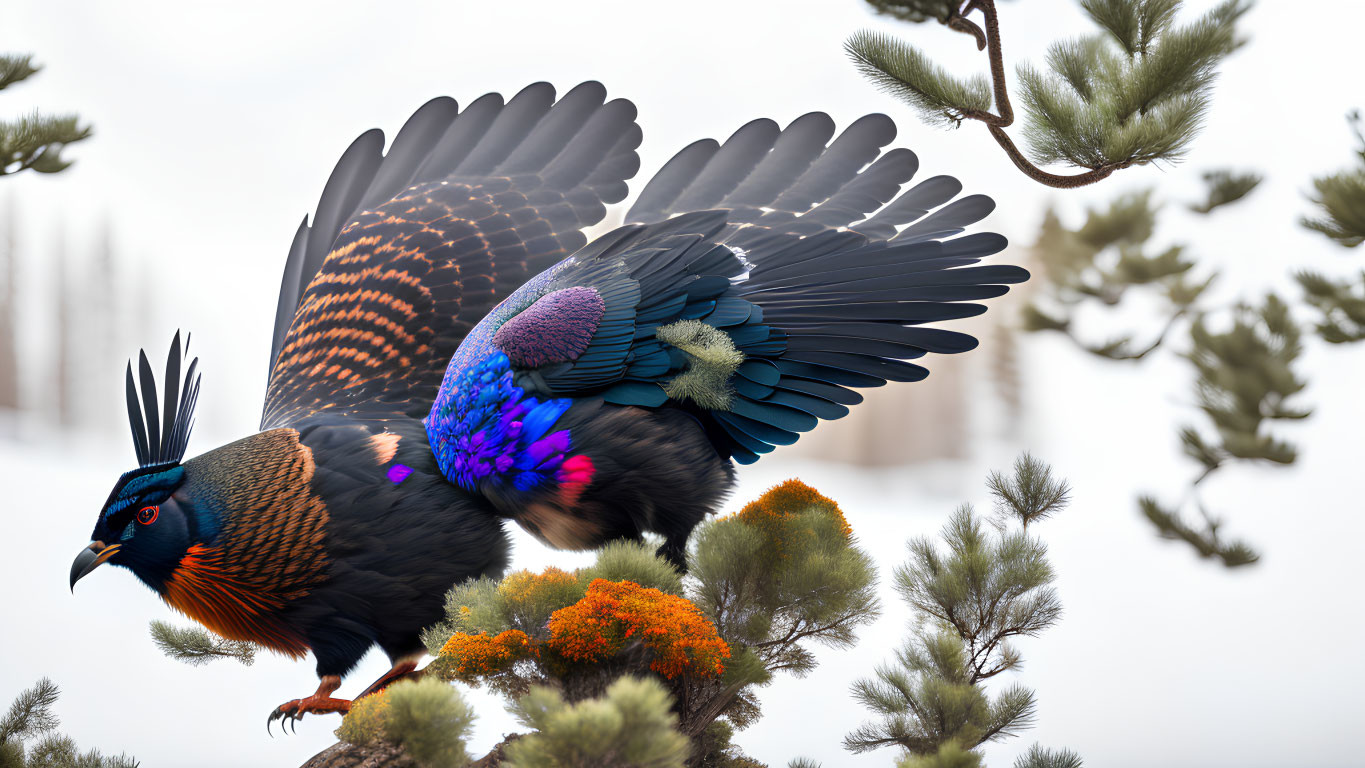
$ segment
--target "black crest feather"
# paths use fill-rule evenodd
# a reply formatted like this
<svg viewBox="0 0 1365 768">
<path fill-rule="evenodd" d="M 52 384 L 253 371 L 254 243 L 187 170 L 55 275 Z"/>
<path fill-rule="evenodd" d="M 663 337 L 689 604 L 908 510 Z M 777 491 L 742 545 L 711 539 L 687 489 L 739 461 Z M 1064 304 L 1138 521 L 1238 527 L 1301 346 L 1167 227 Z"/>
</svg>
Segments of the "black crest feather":
<svg viewBox="0 0 1365 768">
<path fill-rule="evenodd" d="M 125 383 L 128 412 L 138 466 L 177 463 L 184 457 L 193 423 L 193 414 L 199 391 L 201 375 L 196 373 L 198 358 L 191 360 L 182 380 L 181 361 L 187 355 L 190 338 L 188 334 L 183 348 L 177 330 L 168 354 L 163 385 L 165 389 L 164 404 L 159 408 L 156 382 L 145 351 L 140 351 L 138 363 L 141 397 L 135 384 L 132 362 L 128 364 Z"/>
</svg>

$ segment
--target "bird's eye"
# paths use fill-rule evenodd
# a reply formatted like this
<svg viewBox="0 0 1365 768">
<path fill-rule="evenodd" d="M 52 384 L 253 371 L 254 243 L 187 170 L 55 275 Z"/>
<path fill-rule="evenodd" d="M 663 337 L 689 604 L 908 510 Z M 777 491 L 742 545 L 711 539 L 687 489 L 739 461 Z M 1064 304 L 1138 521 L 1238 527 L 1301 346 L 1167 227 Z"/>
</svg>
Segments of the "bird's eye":
<svg viewBox="0 0 1365 768">
<path fill-rule="evenodd" d="M 159 506 L 148 506 L 140 509 L 136 515 L 136 519 L 139 524 L 146 525 L 152 524 L 157 518 L 159 511 Z"/>
</svg>

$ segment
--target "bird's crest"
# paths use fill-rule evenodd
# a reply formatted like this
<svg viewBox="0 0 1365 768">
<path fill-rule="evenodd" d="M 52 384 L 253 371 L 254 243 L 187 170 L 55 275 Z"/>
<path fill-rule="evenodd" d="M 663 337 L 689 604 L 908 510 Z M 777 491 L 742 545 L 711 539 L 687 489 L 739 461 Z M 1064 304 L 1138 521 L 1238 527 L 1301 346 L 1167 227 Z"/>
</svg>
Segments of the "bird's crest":
<svg viewBox="0 0 1365 768">
<path fill-rule="evenodd" d="M 163 384 L 165 388 L 164 405 L 158 398 L 155 379 L 145 351 L 140 350 L 138 363 L 141 397 L 135 385 L 132 362 L 128 364 L 126 374 L 127 407 L 136 455 L 140 467 L 178 463 L 184 456 L 193 423 L 193 414 L 199 391 L 201 375 L 196 375 L 197 357 L 191 360 L 183 378 L 181 374 L 181 359 L 188 354 L 189 334 L 182 350 L 179 331 L 177 331 L 168 354 Z"/>
</svg>

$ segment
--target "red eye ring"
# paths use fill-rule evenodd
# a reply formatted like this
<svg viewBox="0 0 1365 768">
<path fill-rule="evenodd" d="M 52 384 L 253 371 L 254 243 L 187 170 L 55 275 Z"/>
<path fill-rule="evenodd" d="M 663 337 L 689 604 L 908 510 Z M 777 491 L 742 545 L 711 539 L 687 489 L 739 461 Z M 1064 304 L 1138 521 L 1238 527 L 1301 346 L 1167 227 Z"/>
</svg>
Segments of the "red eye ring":
<svg viewBox="0 0 1365 768">
<path fill-rule="evenodd" d="M 139 510 L 136 515 L 136 519 L 139 524 L 146 525 L 150 525 L 157 519 L 159 512 L 159 506 L 147 506 Z"/>
</svg>

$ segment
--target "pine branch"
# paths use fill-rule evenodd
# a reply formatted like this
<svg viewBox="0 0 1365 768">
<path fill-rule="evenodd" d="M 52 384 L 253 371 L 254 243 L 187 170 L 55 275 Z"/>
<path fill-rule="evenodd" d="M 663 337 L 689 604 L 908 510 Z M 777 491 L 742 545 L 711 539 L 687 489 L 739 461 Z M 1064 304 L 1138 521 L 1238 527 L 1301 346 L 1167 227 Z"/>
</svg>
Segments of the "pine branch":
<svg viewBox="0 0 1365 768">
<path fill-rule="evenodd" d="M 1236 36 L 1235 24 L 1251 5 L 1244 0 L 1226 0 L 1191 24 L 1177 28 L 1172 24 L 1180 0 L 1082 0 L 1082 5 L 1104 35 L 1054 44 L 1048 55 L 1048 73 L 1023 64 L 1017 68 L 1025 114 L 1024 133 L 1032 157 L 1023 154 L 1007 131 L 1014 121 L 1004 64 L 1000 25 L 995 0 L 969 0 L 964 3 L 892 2 L 869 0 L 878 11 L 912 22 L 935 20 L 954 30 L 972 35 L 988 56 L 990 83 L 978 76 L 964 81 L 932 63 L 922 52 L 876 32 L 858 32 L 845 46 L 858 69 L 876 84 L 916 108 L 926 122 L 953 125 L 969 119 L 985 123 L 991 136 L 1020 171 L 1042 184 L 1058 188 L 1073 188 L 1095 183 L 1124 168 L 1161 161 L 1178 162 L 1202 125 L 1219 63 L 1244 42 Z M 1085 170 L 1069 176 L 1045 171 L 1039 166 L 1060 163 Z M 981 26 L 967 18 L 979 10 Z"/>
<path fill-rule="evenodd" d="M 59 688 L 47 678 L 43 677 L 33 687 L 22 692 L 13 702 L 3 718 L 0 718 L 0 744 L 16 741 L 20 742 L 51 731 L 57 727 L 59 722 L 51 710 L 60 694 Z"/>
<path fill-rule="evenodd" d="M 1106 209 L 1090 209 L 1083 225 L 1075 230 L 1065 227 L 1051 210 L 1046 215 L 1032 253 L 1042 262 L 1045 281 L 1038 298 L 1025 306 L 1022 319 L 1024 330 L 1059 332 L 1088 354 L 1115 361 L 1140 361 L 1161 347 L 1175 328 L 1198 311 L 1199 301 L 1217 274 L 1199 280 L 1190 276 L 1195 264 L 1178 244 L 1151 256 L 1144 252 L 1146 243 L 1153 235 L 1157 210 L 1149 190 L 1117 197 Z M 1155 291 L 1165 306 L 1166 317 L 1158 334 L 1138 344 L 1136 331 L 1117 334 L 1102 342 L 1088 341 L 1076 332 L 1075 318 L 1085 304 L 1099 303 L 1107 307 L 1118 307 L 1132 291 Z"/>
<path fill-rule="evenodd" d="M 1202 177 L 1208 189 L 1205 201 L 1187 206 L 1191 211 L 1202 214 L 1208 214 L 1218 208 L 1241 200 L 1258 186 L 1264 178 L 1257 172 L 1236 173 L 1227 169 L 1205 172 Z"/>
<path fill-rule="evenodd" d="M 254 663 L 256 647 L 249 643 L 214 637 L 198 627 L 177 627 L 161 620 L 152 620 L 148 626 L 154 643 L 163 654 L 173 659 L 195 666 L 199 666 L 220 658 L 232 658 L 248 666 Z"/>
<path fill-rule="evenodd" d="M 31 170 L 40 173 L 57 173 L 69 167 L 71 162 L 63 159 L 60 154 L 66 145 L 87 139 L 93 134 L 89 125 L 81 126 L 76 115 L 42 115 L 35 112 L 14 121 L 0 121 L 0 176 Z M 33 65 L 31 56 L 0 55 L 0 90 L 25 79 L 38 72 L 40 68 Z"/>
<path fill-rule="evenodd" d="M 989 113 L 991 105 L 991 94 L 985 78 L 978 75 L 966 81 L 959 80 L 931 62 L 918 50 L 881 32 L 861 31 L 854 34 L 845 44 L 846 50 L 861 73 L 873 81 L 880 89 L 905 101 L 918 110 L 926 122 L 942 124 L 956 124 L 970 116 Z"/>
<path fill-rule="evenodd" d="M 1221 521 L 1200 510 L 1205 522 L 1201 530 L 1186 524 L 1177 511 L 1164 508 L 1152 496 L 1139 496 L 1138 502 L 1141 513 L 1156 527 L 1163 538 L 1184 541 L 1195 549 L 1201 557 L 1219 559 L 1224 566 L 1231 568 L 1255 564 L 1259 559 L 1259 555 L 1243 541 L 1225 541 L 1220 534 Z"/>
<path fill-rule="evenodd" d="M 32 65 L 32 55 L 24 55 L 20 56 L 0 54 L 0 91 L 37 73 L 42 68 Z"/>
<path fill-rule="evenodd" d="M 1083 762 L 1079 755 L 1067 749 L 1062 749 L 1055 751 L 1044 748 L 1037 744 L 1033 744 L 1028 751 L 1016 758 L 1013 768 L 1083 768 Z"/>
<path fill-rule="evenodd" d="M 988 476 L 987 485 L 996 502 L 997 514 L 1005 518 L 1018 519 L 1026 531 L 1030 523 L 1046 519 L 1063 509 L 1070 503 L 1071 486 L 1063 479 L 1054 477 L 1048 465 L 1025 451 L 1014 463 L 1012 478 L 998 471 L 992 471 Z"/>
<path fill-rule="evenodd" d="M 1334 344 L 1352 343 L 1365 340 L 1365 272 L 1361 272 L 1359 284 L 1333 280 L 1319 273 L 1305 270 L 1294 274 L 1295 279 L 1303 290 L 1305 302 L 1320 312 L 1320 318 L 1315 325 L 1315 329 L 1324 341 Z"/>
</svg>

